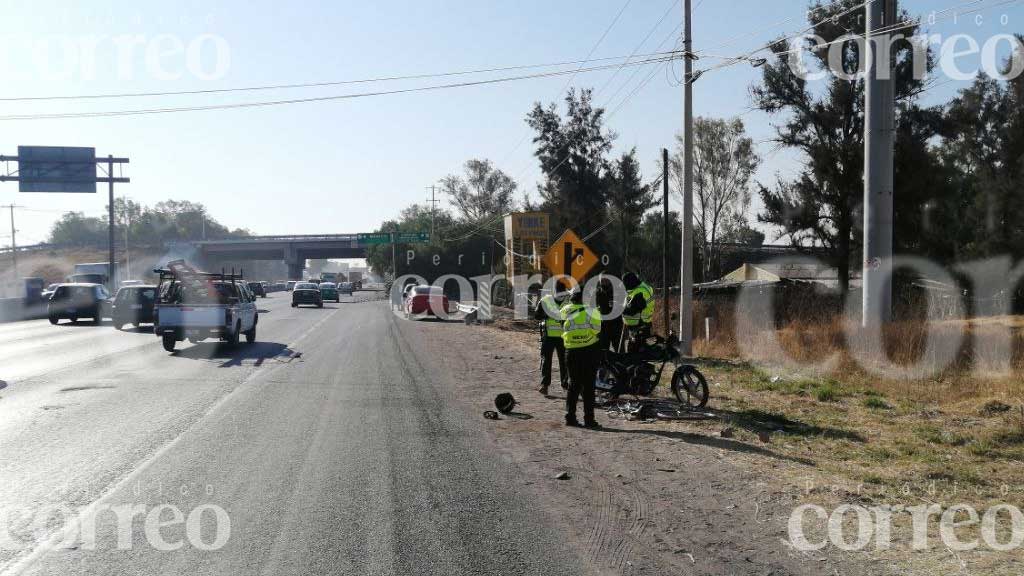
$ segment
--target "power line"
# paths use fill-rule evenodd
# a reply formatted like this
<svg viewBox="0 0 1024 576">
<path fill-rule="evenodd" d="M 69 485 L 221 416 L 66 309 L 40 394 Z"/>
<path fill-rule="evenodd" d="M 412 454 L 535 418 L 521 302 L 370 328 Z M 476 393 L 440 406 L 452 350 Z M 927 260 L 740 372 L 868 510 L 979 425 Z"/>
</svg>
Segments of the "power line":
<svg viewBox="0 0 1024 576">
<path fill-rule="evenodd" d="M 929 14 L 930 24 L 1002 6 L 1016 4 L 1024 0 L 1007 0 L 969 10 L 959 11 L 962 7 L 977 4 L 985 0 L 970 0 Z M 697 72 L 694 79 L 705 73 L 733 66 L 741 62 L 748 61 L 758 64 L 762 63 L 764 59 L 752 59 L 752 55 L 770 48 L 780 43 L 799 38 L 800 34 L 792 37 L 778 39 L 744 55 L 734 57 L 723 63 Z M 922 26 L 922 20 L 919 18 L 880 28 L 872 33 L 863 35 L 871 38 L 904 29 Z M 833 45 L 851 41 L 851 37 L 843 37 L 832 41 L 815 45 L 814 49 L 819 50 Z M 797 48 L 773 53 L 774 56 L 779 57 L 800 52 L 805 48 Z M 838 17 L 878 0 L 868 0 L 862 4 L 837 16 Z M 813 30 L 816 24 L 807 30 Z"/>
<path fill-rule="evenodd" d="M 632 0 L 627 0 L 596 42 L 589 51 L 585 59 L 580 62 L 580 67 L 591 61 L 591 57 L 617 23 L 627 8 L 631 4 Z M 525 133 L 515 144 L 510 152 L 503 156 L 499 164 L 504 162 L 508 157 L 516 153 L 529 137 L 529 133 Z M 568 90 L 580 70 L 576 70 L 556 96 L 560 95 Z M 627 62 L 634 56 L 630 55 L 623 63 Z M 594 59 L 595 62 L 600 59 Z"/>
<path fill-rule="evenodd" d="M 667 9 L 662 16 L 653 27 L 649 30 L 645 36 L 636 46 L 623 64 L 630 61 L 639 50 L 650 38 L 653 34 L 661 25 L 673 10 L 677 4 L 677 0 L 670 0 Z M 595 95 L 599 95 L 617 76 L 623 67 L 621 66 L 615 70 L 615 71 L 595 93 Z"/>
<path fill-rule="evenodd" d="M 223 110 L 286 105 L 340 100 L 432 91 L 475 86 L 506 83 L 523 80 L 553 77 L 604 70 L 615 68 L 619 64 L 611 64 L 573 70 L 566 70 L 465 82 L 391 90 L 301 98 L 278 100 L 209 105 L 165 108 L 87 112 L 30 114 L 0 116 L 0 120 L 6 121 L 14 120 L 63 119 L 131 116 L 200 111 Z M 677 57 L 676 53 L 670 52 L 659 56 L 629 63 L 628 66 L 639 66 L 665 62 Z"/>
<path fill-rule="evenodd" d="M 251 86 L 213 89 L 173 91 L 109 93 L 93 94 L 0 97 L 0 102 L 17 102 L 85 100 L 197 95 L 243 92 L 311 88 L 386 82 L 438 78 L 501 72 L 539 68 L 546 68 L 579 64 L 581 67 L 592 62 L 605 62 L 631 59 L 635 55 L 592 58 L 588 55 L 588 59 L 535 64 L 518 65 L 435 73 L 425 73 L 346 80 Z M 640 57 L 658 56 L 656 54 L 645 54 Z"/>
</svg>

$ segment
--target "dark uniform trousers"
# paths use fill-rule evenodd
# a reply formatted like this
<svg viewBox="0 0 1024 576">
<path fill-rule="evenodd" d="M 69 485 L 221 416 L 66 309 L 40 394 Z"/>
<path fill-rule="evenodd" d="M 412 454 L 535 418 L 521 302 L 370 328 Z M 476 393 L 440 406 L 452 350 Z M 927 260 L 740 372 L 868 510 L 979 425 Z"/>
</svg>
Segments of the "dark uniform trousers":
<svg viewBox="0 0 1024 576">
<path fill-rule="evenodd" d="M 541 387 L 546 388 L 550 386 L 552 375 L 552 358 L 555 353 L 557 355 L 562 388 L 566 388 L 569 377 L 566 363 L 564 343 L 561 337 L 547 337 L 545 328 L 542 328 L 540 340 L 541 352 Z"/>
<path fill-rule="evenodd" d="M 566 407 L 567 419 L 575 419 L 578 399 L 582 395 L 584 410 L 584 423 L 594 422 L 595 396 L 595 379 L 602 352 L 598 342 L 583 348 L 565 350 L 570 378 L 570 386 L 567 394 Z"/>
</svg>

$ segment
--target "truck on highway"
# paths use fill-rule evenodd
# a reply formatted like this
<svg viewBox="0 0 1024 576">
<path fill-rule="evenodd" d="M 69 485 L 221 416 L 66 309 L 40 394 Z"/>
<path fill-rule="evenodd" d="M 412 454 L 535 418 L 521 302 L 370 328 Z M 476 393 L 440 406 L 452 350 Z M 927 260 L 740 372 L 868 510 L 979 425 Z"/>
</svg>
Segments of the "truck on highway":
<svg viewBox="0 0 1024 576">
<path fill-rule="evenodd" d="M 255 300 L 241 274 L 199 272 L 181 260 L 169 262 L 166 268 L 153 270 L 160 277 L 158 298 L 154 311 L 155 316 L 154 333 L 161 339 L 165 350 L 173 352 L 177 342 L 185 340 L 195 343 L 212 338 L 216 338 L 233 346 L 237 345 L 242 334 L 248 343 L 255 343 L 258 320 L 258 312 Z"/>
<path fill-rule="evenodd" d="M 320 277 L 320 281 L 324 283 L 332 283 L 336 284 L 338 281 L 338 274 L 331 272 L 322 272 Z"/>
<path fill-rule="evenodd" d="M 95 263 L 81 263 L 75 264 L 73 273 L 66 278 L 66 282 L 71 283 L 85 283 L 109 285 L 110 278 L 110 266 L 109 262 L 99 262 Z M 116 276 L 117 270 L 115 265 L 114 273 Z"/>
<path fill-rule="evenodd" d="M 362 273 L 359 271 L 350 271 L 348 278 L 348 280 L 353 286 L 353 290 L 362 290 Z"/>
</svg>

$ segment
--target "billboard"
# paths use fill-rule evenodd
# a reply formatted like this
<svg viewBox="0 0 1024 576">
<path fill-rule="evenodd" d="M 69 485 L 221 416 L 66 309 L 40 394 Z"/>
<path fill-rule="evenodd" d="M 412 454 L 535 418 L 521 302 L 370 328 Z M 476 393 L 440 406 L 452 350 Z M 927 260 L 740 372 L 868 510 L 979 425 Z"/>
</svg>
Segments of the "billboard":
<svg viewBox="0 0 1024 576">
<path fill-rule="evenodd" d="M 505 215 L 505 236 L 507 240 L 526 241 L 537 241 L 542 242 L 546 245 L 549 239 L 549 215 L 544 212 L 521 212 Z"/>
<path fill-rule="evenodd" d="M 96 193 L 96 162 L 95 149 L 90 147 L 22 146 L 18 146 L 18 179 L 20 192 L 83 193 Z"/>
</svg>

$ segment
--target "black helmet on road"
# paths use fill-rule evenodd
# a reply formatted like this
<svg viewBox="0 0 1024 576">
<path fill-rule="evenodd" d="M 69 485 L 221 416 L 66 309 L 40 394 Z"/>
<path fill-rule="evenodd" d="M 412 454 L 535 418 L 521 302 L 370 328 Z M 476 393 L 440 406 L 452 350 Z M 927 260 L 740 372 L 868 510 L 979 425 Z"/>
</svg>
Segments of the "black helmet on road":
<svg viewBox="0 0 1024 576">
<path fill-rule="evenodd" d="M 495 399 L 495 407 L 503 414 L 509 414 L 514 409 L 516 402 L 511 393 L 500 393 Z"/>
</svg>

